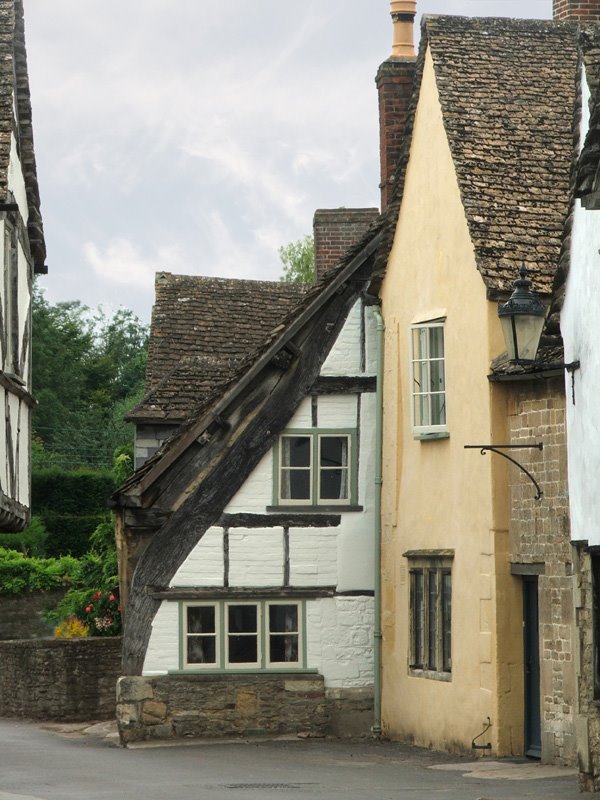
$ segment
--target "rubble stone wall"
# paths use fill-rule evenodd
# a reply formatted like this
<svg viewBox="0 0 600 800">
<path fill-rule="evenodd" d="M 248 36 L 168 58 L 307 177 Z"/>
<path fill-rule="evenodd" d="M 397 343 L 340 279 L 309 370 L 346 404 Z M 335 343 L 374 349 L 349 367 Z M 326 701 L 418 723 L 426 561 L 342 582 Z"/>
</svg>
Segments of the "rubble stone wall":
<svg viewBox="0 0 600 800">
<path fill-rule="evenodd" d="M 0 641 L 0 716 L 62 721 L 85 721 L 110 719 L 115 716 L 116 694 L 115 690 L 117 679 L 121 672 L 121 637 L 106 637 L 75 640 L 46 639 L 38 640 Z"/>
<path fill-rule="evenodd" d="M 211 738 L 234 736 L 294 734 L 313 737 L 329 735 L 346 736 L 368 735 L 372 724 L 373 702 L 372 689 L 325 690 L 323 676 L 314 674 L 204 674 L 120 677 L 117 689 L 117 719 L 121 740 L 124 745 L 137 741 L 186 737 Z"/>
<path fill-rule="evenodd" d="M 535 500 L 535 489 L 526 476 L 517 469 L 511 467 L 510 557 L 513 564 L 528 565 L 539 565 L 538 596 L 539 608 L 542 734 L 542 760 L 547 763 L 571 766 L 577 764 L 577 750 L 575 734 L 575 709 L 576 705 L 573 553 L 570 538 L 568 493 L 564 379 L 557 379 L 527 382 L 511 387 L 511 404 L 509 422 L 510 444 L 543 443 L 543 451 L 526 449 L 509 453 L 532 473 L 544 492 L 541 501 Z"/>
</svg>

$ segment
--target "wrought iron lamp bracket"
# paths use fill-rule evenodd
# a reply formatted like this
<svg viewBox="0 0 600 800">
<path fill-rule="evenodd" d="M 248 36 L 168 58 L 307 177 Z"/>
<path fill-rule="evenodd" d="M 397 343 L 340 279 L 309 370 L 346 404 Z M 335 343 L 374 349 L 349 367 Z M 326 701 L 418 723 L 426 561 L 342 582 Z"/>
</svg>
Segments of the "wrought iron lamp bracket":
<svg viewBox="0 0 600 800">
<path fill-rule="evenodd" d="M 535 499 L 539 501 L 543 498 L 543 492 L 538 483 L 530 472 L 521 464 L 502 450 L 513 449 L 534 449 L 543 450 L 543 442 L 526 445 L 465 445 L 463 449 L 479 449 L 482 456 L 488 451 L 501 456 L 515 465 L 526 475 L 535 487 L 537 492 Z"/>
</svg>

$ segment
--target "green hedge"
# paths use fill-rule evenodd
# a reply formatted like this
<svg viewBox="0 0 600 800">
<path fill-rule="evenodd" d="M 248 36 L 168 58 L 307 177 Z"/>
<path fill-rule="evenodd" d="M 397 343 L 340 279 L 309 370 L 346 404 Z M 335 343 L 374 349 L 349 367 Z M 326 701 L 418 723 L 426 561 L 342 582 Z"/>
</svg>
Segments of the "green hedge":
<svg viewBox="0 0 600 800">
<path fill-rule="evenodd" d="M 46 591 L 61 588 L 66 588 L 81 583 L 82 566 L 78 560 L 70 556 L 66 556 L 59 559 L 45 559 L 26 556 L 16 551 L 0 548 L 0 594 L 17 594 L 34 591 Z"/>
<path fill-rule="evenodd" d="M 47 531 L 45 545 L 46 555 L 51 556 L 69 555 L 80 556 L 88 551 L 91 535 L 98 525 L 106 519 L 108 498 L 116 488 L 115 478 L 112 472 L 85 469 L 65 470 L 58 467 L 52 467 L 32 472 L 32 512 L 41 518 Z"/>
<path fill-rule="evenodd" d="M 60 510 L 64 514 L 79 515 L 105 511 L 107 500 L 116 487 L 112 471 L 99 471 L 87 469 L 67 470 L 55 467 L 34 471 L 32 477 L 32 494 L 33 514 L 41 514 L 45 509 Z"/>
</svg>

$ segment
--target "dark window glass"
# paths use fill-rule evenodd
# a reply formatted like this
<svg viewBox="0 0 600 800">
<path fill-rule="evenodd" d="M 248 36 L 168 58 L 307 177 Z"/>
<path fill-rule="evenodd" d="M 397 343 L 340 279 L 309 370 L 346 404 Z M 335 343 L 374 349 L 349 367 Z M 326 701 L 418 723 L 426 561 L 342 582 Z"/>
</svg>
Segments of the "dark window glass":
<svg viewBox="0 0 600 800">
<path fill-rule="evenodd" d="M 281 451 L 280 494 L 282 499 L 299 500 L 311 500 L 311 437 L 305 436 L 284 436 L 281 440 Z"/>
<path fill-rule="evenodd" d="M 414 666 L 422 666 L 423 660 L 423 625 L 424 621 L 423 616 L 424 609 L 423 572 L 419 570 L 415 570 L 411 574 L 412 602 L 412 651 L 413 649 L 412 660 Z"/>
<path fill-rule="evenodd" d="M 257 606 L 249 604 L 247 605 L 232 605 L 228 606 L 228 629 L 229 633 L 257 633 Z"/>
<path fill-rule="evenodd" d="M 298 632 L 298 606 L 293 604 L 286 605 L 272 604 L 269 607 L 269 626 L 270 632 Z"/>
<path fill-rule="evenodd" d="M 282 465 L 289 467 L 310 467 L 311 459 L 311 438 L 307 436 L 284 436 L 282 439 Z"/>
<path fill-rule="evenodd" d="M 187 662 L 193 664 L 216 664 L 216 640 L 215 636 L 189 636 L 187 642 Z"/>
<path fill-rule="evenodd" d="M 215 633 L 215 608 L 211 606 L 203 606 L 199 607 L 187 607 L 188 633 L 196 634 L 199 633 Z"/>
<path fill-rule="evenodd" d="M 320 436 L 319 441 L 320 454 L 319 499 L 324 500 L 345 500 L 349 498 L 349 489 L 348 485 L 349 473 L 348 467 L 349 459 L 349 436 Z"/>
<path fill-rule="evenodd" d="M 442 572 L 442 667 L 443 671 L 451 672 L 451 629 L 452 607 L 452 597 L 451 572 Z"/>
<path fill-rule="evenodd" d="M 437 646 L 438 640 L 437 617 L 438 599 L 437 572 L 429 569 L 428 574 L 428 668 L 432 670 L 437 669 Z"/>
<path fill-rule="evenodd" d="M 301 500 L 303 499 L 310 500 L 311 494 L 311 477 L 310 470 L 291 470 L 282 469 L 282 498 L 287 499 Z"/>
<path fill-rule="evenodd" d="M 347 466 L 348 441 L 347 437 L 331 436 L 320 436 L 320 463 L 321 467 L 343 467 Z"/>
<path fill-rule="evenodd" d="M 270 662 L 277 663 L 297 663 L 299 660 L 299 652 L 298 635 L 271 635 L 269 644 L 270 650 L 269 656 Z"/>
<path fill-rule="evenodd" d="M 228 605 L 228 659 L 231 664 L 255 664 L 258 660 L 258 609 L 256 605 L 247 604 L 241 605 Z"/>
</svg>

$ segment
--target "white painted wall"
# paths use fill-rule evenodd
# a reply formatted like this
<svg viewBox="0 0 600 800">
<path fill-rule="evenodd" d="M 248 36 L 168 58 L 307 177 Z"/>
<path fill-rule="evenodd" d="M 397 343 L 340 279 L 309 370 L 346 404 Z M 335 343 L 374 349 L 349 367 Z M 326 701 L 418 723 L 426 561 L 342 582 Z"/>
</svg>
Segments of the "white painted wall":
<svg viewBox="0 0 600 800">
<path fill-rule="evenodd" d="M 321 370 L 321 376 L 355 376 L 361 374 L 361 348 L 360 350 L 362 302 L 358 300 L 351 310 L 346 321 Z"/>
<path fill-rule="evenodd" d="M 179 607 L 177 602 L 171 602 L 163 601 L 152 623 L 152 629 L 143 668 L 143 675 L 152 675 L 165 674 L 179 669 Z"/>
<path fill-rule="evenodd" d="M 11 134 L 11 144 L 8 171 L 8 189 L 12 192 L 19 207 L 20 214 L 27 225 L 29 212 L 27 200 L 25 182 L 21 165 L 17 150 L 16 140 L 14 134 Z"/>
<path fill-rule="evenodd" d="M 373 685 L 373 652 L 372 643 L 373 621 L 373 598 L 364 596 L 350 597 L 320 598 L 306 602 L 306 668 L 317 670 L 324 678 L 327 688 L 355 688 Z M 179 670 L 179 611 L 177 602 L 163 601 L 154 620 L 143 669 L 143 675 L 157 675 Z"/>
<path fill-rule="evenodd" d="M 29 507 L 31 498 L 31 490 L 29 478 L 29 458 L 30 436 L 30 410 L 26 403 L 21 402 L 20 411 L 20 433 L 19 431 L 20 443 L 19 448 L 20 456 L 18 468 L 19 474 L 18 484 L 19 488 L 18 502 L 25 506 Z"/>
<path fill-rule="evenodd" d="M 284 545 L 282 528 L 252 529 L 242 529 L 230 529 L 229 536 L 229 585 L 233 587 L 241 587 L 245 586 L 256 587 L 279 586 L 283 585 L 284 577 Z"/>
<path fill-rule="evenodd" d="M 341 395 L 337 395 L 324 395 L 318 397 L 317 406 L 317 417 L 318 427 L 326 429 L 355 428 L 357 424 L 358 395 Z"/>
<path fill-rule="evenodd" d="M 295 413 L 287 425 L 288 428 L 308 428 L 312 427 L 312 402 L 310 397 L 308 397 L 303 400 Z"/>
<path fill-rule="evenodd" d="M 338 580 L 338 556 L 337 552 L 338 528 L 291 528 L 289 532 L 290 578 L 290 584 L 294 586 L 337 586 Z"/>
<path fill-rule="evenodd" d="M 177 587 L 212 586 L 219 587 L 224 585 L 224 562 L 223 529 L 218 527 L 210 527 L 205 533 L 199 542 L 191 552 L 171 580 L 170 587 Z"/>
<path fill-rule="evenodd" d="M 273 454 L 270 450 L 263 458 L 225 508 L 225 513 L 265 513 L 265 507 L 272 505 L 273 499 Z"/>
<path fill-rule="evenodd" d="M 375 520 L 374 484 L 375 472 L 375 433 L 376 397 L 374 393 L 364 393 L 361 398 L 360 443 L 358 489 L 359 493 L 358 502 L 363 508 L 363 512 L 342 514 L 342 523 L 338 543 L 338 591 L 351 591 L 357 589 L 374 589 L 374 558 L 373 543 Z"/>
<path fill-rule="evenodd" d="M 561 328 L 565 349 L 565 363 L 580 359 L 581 369 L 575 372 L 575 404 L 572 403 L 571 376 L 566 373 L 568 471 L 571 524 L 571 536 L 573 540 L 588 540 L 590 545 L 600 545 L 600 493 L 597 488 L 600 471 L 600 346 L 600 211 L 584 210 L 576 200 L 571 242 L 571 260 L 564 305 L 561 314 Z M 581 141 L 584 141 L 589 122 L 587 81 L 583 80 L 584 87 Z"/>
<path fill-rule="evenodd" d="M 359 596 L 357 597 L 339 597 L 313 600 L 307 602 L 307 666 L 318 670 L 324 676 L 326 688 L 352 688 L 373 685 L 373 640 L 374 606 L 372 597 Z"/>
</svg>

